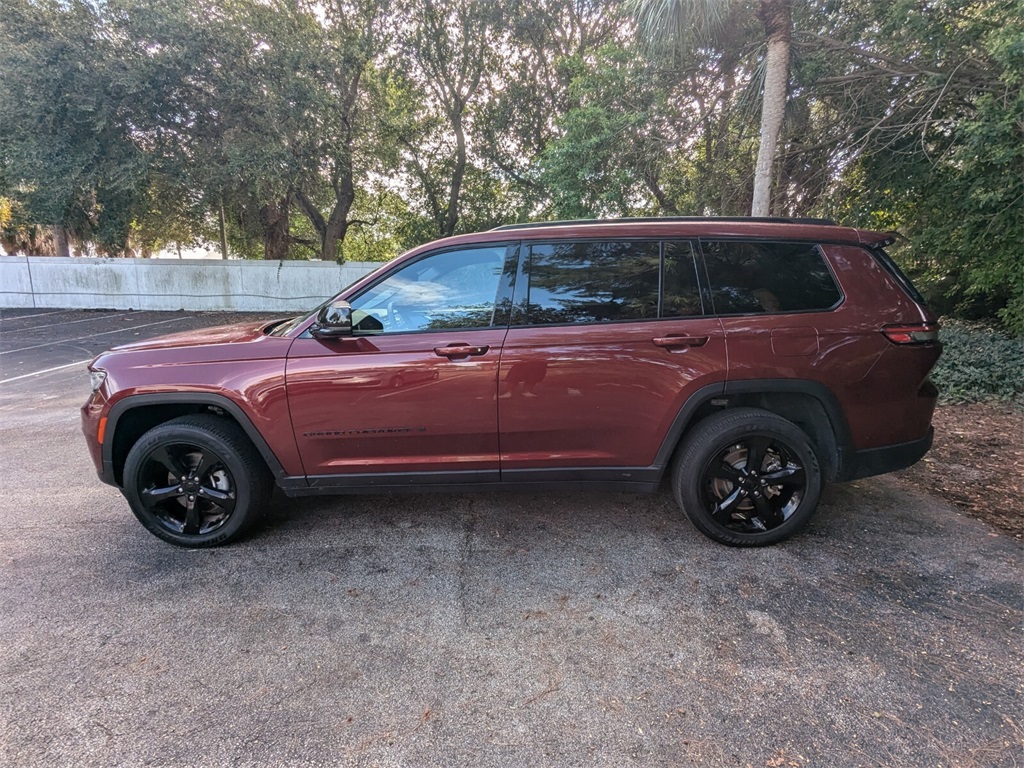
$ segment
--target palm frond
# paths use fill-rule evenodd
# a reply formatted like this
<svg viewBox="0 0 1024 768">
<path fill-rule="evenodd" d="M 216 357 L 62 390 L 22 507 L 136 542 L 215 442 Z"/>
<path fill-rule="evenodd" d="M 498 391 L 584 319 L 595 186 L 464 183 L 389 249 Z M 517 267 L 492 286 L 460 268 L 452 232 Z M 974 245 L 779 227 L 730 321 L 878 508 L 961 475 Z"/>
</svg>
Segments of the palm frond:
<svg viewBox="0 0 1024 768">
<path fill-rule="evenodd" d="M 718 32 L 723 26 L 730 10 L 730 0 L 627 0 L 625 7 L 636 21 L 638 33 L 642 42 L 650 48 L 675 52 L 685 51 Z"/>
</svg>

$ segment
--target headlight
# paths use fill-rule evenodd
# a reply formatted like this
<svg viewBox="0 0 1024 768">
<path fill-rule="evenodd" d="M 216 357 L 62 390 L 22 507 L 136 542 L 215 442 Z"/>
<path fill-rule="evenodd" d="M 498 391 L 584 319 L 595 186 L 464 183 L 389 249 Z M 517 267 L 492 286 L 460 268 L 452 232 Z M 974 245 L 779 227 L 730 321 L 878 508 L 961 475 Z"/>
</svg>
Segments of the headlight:
<svg viewBox="0 0 1024 768">
<path fill-rule="evenodd" d="M 89 373 L 92 391 L 95 392 L 102 386 L 107 376 L 107 372 L 103 370 L 96 370 L 90 369 Z"/>
</svg>

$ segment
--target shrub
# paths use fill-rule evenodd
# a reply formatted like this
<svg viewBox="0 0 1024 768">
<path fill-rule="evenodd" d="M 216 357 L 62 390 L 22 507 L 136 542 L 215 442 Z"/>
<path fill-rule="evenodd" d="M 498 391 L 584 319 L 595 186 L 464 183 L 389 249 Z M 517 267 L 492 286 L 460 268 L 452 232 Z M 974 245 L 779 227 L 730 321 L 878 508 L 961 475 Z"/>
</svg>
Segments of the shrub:
<svg viewBox="0 0 1024 768">
<path fill-rule="evenodd" d="M 1024 342 L 1011 338 L 995 328 L 984 324 L 944 318 L 942 322 L 941 338 L 945 350 L 931 375 L 941 392 L 942 403 L 976 402 L 995 399 L 1016 401 L 1024 404 Z"/>
</svg>

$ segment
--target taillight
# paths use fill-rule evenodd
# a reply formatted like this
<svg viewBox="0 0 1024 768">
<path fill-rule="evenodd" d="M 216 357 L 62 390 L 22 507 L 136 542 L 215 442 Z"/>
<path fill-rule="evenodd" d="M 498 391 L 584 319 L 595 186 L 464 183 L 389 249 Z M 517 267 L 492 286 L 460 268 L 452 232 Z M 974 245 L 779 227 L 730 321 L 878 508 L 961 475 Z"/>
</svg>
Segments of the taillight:
<svg viewBox="0 0 1024 768">
<path fill-rule="evenodd" d="M 890 341 L 896 344 L 916 344 L 933 343 L 939 340 L 939 325 L 934 323 L 921 323 L 906 325 L 891 325 L 883 327 L 882 332 Z"/>
</svg>

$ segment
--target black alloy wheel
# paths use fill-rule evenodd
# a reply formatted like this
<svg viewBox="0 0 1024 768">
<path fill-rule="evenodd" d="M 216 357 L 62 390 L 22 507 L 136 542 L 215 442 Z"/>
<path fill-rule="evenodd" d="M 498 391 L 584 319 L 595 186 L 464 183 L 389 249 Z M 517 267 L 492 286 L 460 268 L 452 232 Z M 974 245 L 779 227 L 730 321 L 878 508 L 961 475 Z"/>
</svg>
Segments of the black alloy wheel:
<svg viewBox="0 0 1024 768">
<path fill-rule="evenodd" d="M 816 455 L 808 437 L 794 424 L 772 413 L 753 409 L 736 409 L 705 419 L 684 442 L 677 460 L 674 484 L 677 499 L 695 526 L 716 541 L 736 546 L 757 546 L 775 543 L 790 537 L 804 526 L 816 507 L 821 487 L 821 475 Z"/>
<path fill-rule="evenodd" d="M 271 491 L 271 483 L 264 464 L 243 432 L 234 423 L 214 416 L 198 415 L 177 418 L 150 430 L 131 449 L 125 464 L 124 491 L 134 513 L 148 530 L 165 541 L 181 546 L 199 548 L 224 544 L 242 534 L 259 515 Z"/>
<path fill-rule="evenodd" d="M 234 513 L 237 499 L 234 480 L 222 459 L 213 450 L 189 443 L 167 443 L 156 447 L 143 459 L 140 498 L 147 511 L 164 527 L 173 533 L 194 536 L 208 534 L 224 526 Z"/>
<path fill-rule="evenodd" d="M 731 530 L 746 533 L 764 532 L 784 524 L 799 506 L 805 492 L 806 476 L 802 466 L 796 462 L 785 444 L 769 437 L 755 436 L 737 442 L 721 450 L 707 465 L 700 481 L 706 504 L 716 522 Z"/>
</svg>

